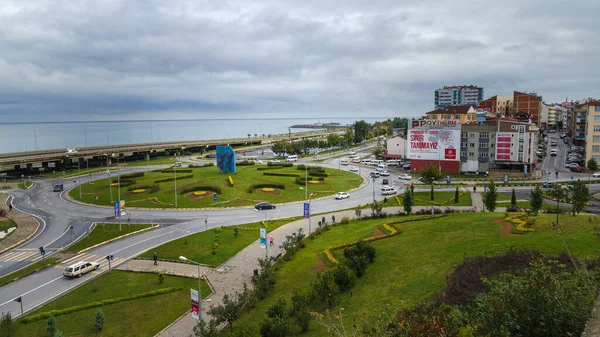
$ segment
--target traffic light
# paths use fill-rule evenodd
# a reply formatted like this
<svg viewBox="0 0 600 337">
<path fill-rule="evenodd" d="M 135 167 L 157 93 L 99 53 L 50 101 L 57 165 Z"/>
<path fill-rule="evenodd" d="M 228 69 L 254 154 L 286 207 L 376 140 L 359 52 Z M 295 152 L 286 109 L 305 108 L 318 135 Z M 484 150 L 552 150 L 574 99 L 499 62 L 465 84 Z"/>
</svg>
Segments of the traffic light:
<svg viewBox="0 0 600 337">
<path fill-rule="evenodd" d="M 21 303 L 22 301 L 22 299 L 20 295 L 19 298 L 18 296 L 15 300 L 14 298 L 14 301 L 17 302 Z"/>
<path fill-rule="evenodd" d="M 43 254 L 44 249 L 42 245 L 40 248 L 39 246 L 40 254 Z"/>
<path fill-rule="evenodd" d="M 110 255 L 107 255 L 106 258 L 109 262 L 110 260 Z"/>
</svg>

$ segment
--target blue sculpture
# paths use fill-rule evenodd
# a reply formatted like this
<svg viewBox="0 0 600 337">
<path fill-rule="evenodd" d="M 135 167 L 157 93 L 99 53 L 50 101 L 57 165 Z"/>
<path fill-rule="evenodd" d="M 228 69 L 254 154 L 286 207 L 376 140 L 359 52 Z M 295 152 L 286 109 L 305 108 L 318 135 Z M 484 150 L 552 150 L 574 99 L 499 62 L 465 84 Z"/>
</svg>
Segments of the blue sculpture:
<svg viewBox="0 0 600 337">
<path fill-rule="evenodd" d="M 218 167 L 222 173 L 236 173 L 236 156 L 235 152 L 231 146 L 216 146 L 216 163 Z"/>
</svg>

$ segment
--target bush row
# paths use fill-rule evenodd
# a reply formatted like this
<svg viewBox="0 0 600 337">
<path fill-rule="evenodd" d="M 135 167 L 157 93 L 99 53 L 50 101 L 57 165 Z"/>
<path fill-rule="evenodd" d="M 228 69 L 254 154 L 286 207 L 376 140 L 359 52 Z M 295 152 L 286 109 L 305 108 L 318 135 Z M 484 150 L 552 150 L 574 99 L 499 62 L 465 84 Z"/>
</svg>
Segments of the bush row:
<svg viewBox="0 0 600 337">
<path fill-rule="evenodd" d="M 174 169 L 176 170 L 170 169 L 165 169 L 160 171 L 160 173 L 168 173 L 173 174 L 174 171 L 178 173 L 192 173 L 192 170 L 188 168 L 184 168 L 186 169 Z"/>
<path fill-rule="evenodd" d="M 194 186 L 186 188 L 185 188 L 178 193 L 184 195 L 185 194 L 197 191 L 211 191 L 217 194 L 221 194 L 221 188 L 218 186 L 211 186 L 205 185 L 207 186 Z"/>
<path fill-rule="evenodd" d="M 143 172 L 135 172 L 133 173 L 121 175 L 120 179 L 125 180 L 133 180 L 133 178 L 136 178 L 143 177 L 145 173 Z"/>
<path fill-rule="evenodd" d="M 121 302 L 135 299 L 159 295 L 178 291 L 184 289 L 181 287 L 172 287 L 168 288 L 163 288 L 152 291 L 131 296 L 109 299 L 89 303 L 57 310 L 53 310 L 26 317 L 20 321 L 24 324 L 45 319 L 51 316 L 59 316 L 87 309 Z"/>
<path fill-rule="evenodd" d="M 258 172 L 259 171 L 267 170 L 280 169 L 284 167 L 282 166 L 265 166 L 261 167 L 257 167 Z"/>
<path fill-rule="evenodd" d="M 214 166 L 214 163 L 206 163 L 202 164 L 189 164 L 188 167 L 191 168 L 197 168 L 210 167 Z"/>
<path fill-rule="evenodd" d="M 163 178 L 155 180 L 154 183 L 160 183 L 165 182 L 174 181 L 175 179 L 175 177 L 166 177 L 168 178 Z M 194 175 L 193 174 L 190 174 L 186 175 L 178 176 L 176 179 L 179 180 L 193 178 Z"/>
<path fill-rule="evenodd" d="M 260 188 L 268 188 L 285 189 L 285 185 L 281 184 L 271 183 L 264 183 L 260 184 L 254 184 L 248 187 L 248 193 L 253 193 L 254 190 Z"/>
<path fill-rule="evenodd" d="M 306 183 L 306 178 L 304 177 L 297 177 L 295 181 L 297 185 L 305 185 Z M 324 181 L 325 178 L 323 177 L 308 177 L 308 181 L 315 180 L 320 181 Z"/>
<path fill-rule="evenodd" d="M 150 193 L 154 193 L 159 191 L 159 185 L 155 184 L 154 185 L 150 185 L 134 186 L 127 189 L 127 191 L 133 191 L 139 189 L 151 190 L 150 191 Z"/>
<path fill-rule="evenodd" d="M 113 179 L 111 183 L 119 184 L 121 187 L 125 187 L 130 186 L 135 184 L 137 182 L 134 180 L 125 180 Z"/>
<path fill-rule="evenodd" d="M 274 176 L 291 177 L 300 177 L 300 175 L 299 174 L 287 173 L 278 173 L 264 172 L 263 175 L 270 176 Z"/>
<path fill-rule="evenodd" d="M 311 171 L 307 172 L 312 176 L 319 177 L 327 177 L 328 175 L 327 173 L 323 173 L 316 171 Z"/>
<path fill-rule="evenodd" d="M 245 161 L 236 162 L 236 166 L 251 166 L 256 164 L 252 161 L 244 160 Z"/>
<path fill-rule="evenodd" d="M 308 166 L 304 164 L 300 164 L 296 166 L 298 170 L 306 170 L 308 167 L 308 170 L 316 170 L 324 172 L 324 169 L 320 167 L 316 166 Z"/>
<path fill-rule="evenodd" d="M 293 163 L 289 162 L 281 162 L 277 163 L 269 162 L 268 161 L 267 166 L 275 166 L 288 167 L 292 167 L 293 165 Z"/>
</svg>

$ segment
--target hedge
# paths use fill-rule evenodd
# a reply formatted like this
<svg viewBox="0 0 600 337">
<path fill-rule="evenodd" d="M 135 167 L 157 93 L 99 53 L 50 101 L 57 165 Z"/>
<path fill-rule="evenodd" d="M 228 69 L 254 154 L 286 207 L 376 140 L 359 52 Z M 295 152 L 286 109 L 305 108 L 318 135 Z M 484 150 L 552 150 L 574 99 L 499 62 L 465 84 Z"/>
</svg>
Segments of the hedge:
<svg viewBox="0 0 600 337">
<path fill-rule="evenodd" d="M 122 180 L 116 179 L 118 180 L 112 180 L 112 183 L 119 184 L 120 186 L 121 187 L 125 187 L 130 186 L 135 184 L 137 182 L 134 180 Z"/>
<path fill-rule="evenodd" d="M 305 185 L 306 183 L 306 178 L 304 177 L 297 177 L 296 180 L 296 184 L 301 185 Z M 308 180 L 308 181 L 315 180 L 319 181 L 323 181 L 326 179 L 323 177 L 310 177 L 309 175 Z"/>
<path fill-rule="evenodd" d="M 325 171 L 325 169 L 320 167 L 313 167 L 308 169 L 309 172 L 324 173 Z"/>
<path fill-rule="evenodd" d="M 145 173 L 143 172 L 134 172 L 136 173 L 125 174 L 120 176 L 120 179 L 123 180 L 133 180 L 133 178 L 143 177 Z"/>
<path fill-rule="evenodd" d="M 175 179 L 175 177 L 169 177 L 167 178 L 163 178 L 155 180 L 154 183 L 160 183 L 165 182 L 174 181 Z M 178 176 L 176 179 L 179 180 L 193 178 L 194 175 L 193 174 L 190 174 L 186 175 Z"/>
<path fill-rule="evenodd" d="M 268 162 L 267 165 L 268 166 L 275 166 L 288 167 L 292 167 L 293 165 L 293 163 L 291 162 L 282 162 L 276 163 L 272 162 Z"/>
<path fill-rule="evenodd" d="M 154 193 L 158 191 L 159 191 L 159 185 L 155 185 L 157 184 L 153 185 L 135 186 L 134 186 L 127 189 L 127 191 L 135 191 L 133 190 L 141 189 L 150 190 L 150 193 Z"/>
<path fill-rule="evenodd" d="M 281 184 L 269 183 L 265 183 L 261 184 L 254 184 L 248 187 L 248 193 L 253 193 L 254 190 L 260 188 L 268 188 L 285 189 L 285 185 Z"/>
<path fill-rule="evenodd" d="M 174 171 L 178 173 L 192 173 L 192 170 L 188 168 L 184 168 L 186 169 L 181 169 L 169 170 L 171 169 L 160 170 L 160 173 L 173 173 Z"/>
<path fill-rule="evenodd" d="M 194 186 L 186 188 L 179 192 L 179 194 L 185 194 L 197 191 L 211 191 L 217 194 L 221 194 L 221 188 L 218 186 Z"/>
<path fill-rule="evenodd" d="M 258 172 L 259 171 L 268 170 L 280 169 L 284 167 L 282 166 L 266 166 L 261 167 L 257 167 Z"/>
<path fill-rule="evenodd" d="M 308 170 L 313 170 L 313 169 L 317 170 L 325 172 L 324 171 L 324 169 L 318 166 L 309 166 L 308 165 Z M 298 170 L 306 170 L 307 168 L 307 166 L 304 164 L 300 164 L 296 166 Z"/>
<path fill-rule="evenodd" d="M 236 166 L 251 166 L 256 164 L 252 161 L 244 160 L 245 161 L 237 162 L 236 161 Z"/>
<path fill-rule="evenodd" d="M 214 163 L 206 163 L 202 164 L 190 164 L 189 163 L 188 168 L 196 168 L 211 167 L 215 165 Z"/>
<path fill-rule="evenodd" d="M 270 176 L 274 176 L 291 177 L 300 177 L 300 175 L 299 174 L 287 173 L 280 173 L 264 172 L 263 175 Z"/>
<path fill-rule="evenodd" d="M 309 171 L 308 173 L 312 176 L 319 177 L 328 177 L 328 174 L 327 173 L 313 172 Z"/>
<path fill-rule="evenodd" d="M 66 308 L 63 309 L 53 310 L 26 317 L 21 320 L 21 323 L 25 324 L 42 320 L 47 319 L 51 316 L 59 316 L 87 309 L 131 300 L 141 298 L 154 296 L 178 291 L 182 290 L 182 287 L 170 287 L 168 288 L 163 288 L 152 291 L 131 296 L 103 300 Z"/>
</svg>

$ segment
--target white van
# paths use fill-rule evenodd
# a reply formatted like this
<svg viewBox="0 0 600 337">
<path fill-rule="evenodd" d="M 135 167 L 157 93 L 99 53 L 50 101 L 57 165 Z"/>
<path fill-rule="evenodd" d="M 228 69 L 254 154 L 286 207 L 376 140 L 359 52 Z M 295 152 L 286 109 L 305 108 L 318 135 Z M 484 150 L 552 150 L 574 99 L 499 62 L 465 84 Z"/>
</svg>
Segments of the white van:
<svg viewBox="0 0 600 337">
<path fill-rule="evenodd" d="M 381 160 L 371 160 L 372 165 L 375 165 L 376 166 L 383 163 L 385 161 Z"/>
<path fill-rule="evenodd" d="M 74 264 L 70 265 L 64 270 L 63 275 L 65 277 L 80 277 L 84 274 L 99 268 L 99 262 L 93 262 L 81 261 Z"/>
<path fill-rule="evenodd" d="M 389 186 L 383 186 L 381 189 L 382 196 L 383 195 L 392 195 L 397 193 L 395 189 Z"/>
<path fill-rule="evenodd" d="M 341 161 L 341 165 L 349 165 L 349 161 L 346 159 L 342 159 Z"/>
<path fill-rule="evenodd" d="M 397 166 L 399 165 L 399 161 L 394 159 L 392 160 L 390 160 L 386 161 L 386 164 L 390 166 Z"/>
<path fill-rule="evenodd" d="M 286 160 L 289 162 L 293 162 L 298 160 L 298 156 L 296 155 L 289 155 Z"/>
<path fill-rule="evenodd" d="M 182 163 L 180 162 L 176 162 L 171 166 L 174 167 L 182 167 Z"/>
<path fill-rule="evenodd" d="M 371 159 L 364 159 L 360 162 L 362 163 L 360 164 L 369 165 L 372 163 Z"/>
<path fill-rule="evenodd" d="M 387 172 L 388 170 L 388 166 L 385 164 L 379 164 L 378 166 L 377 164 L 376 171 L 381 172 Z"/>
</svg>

